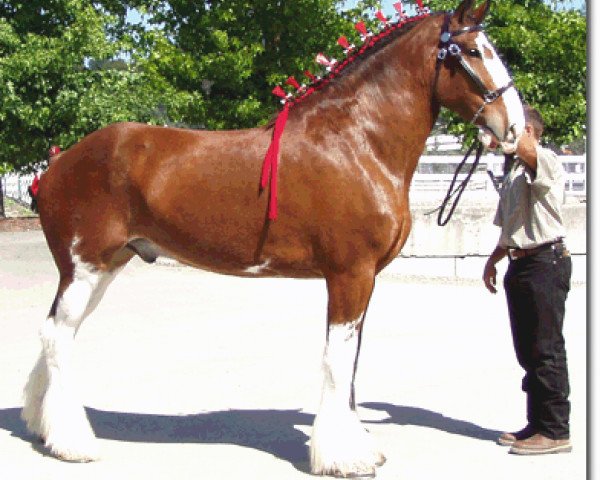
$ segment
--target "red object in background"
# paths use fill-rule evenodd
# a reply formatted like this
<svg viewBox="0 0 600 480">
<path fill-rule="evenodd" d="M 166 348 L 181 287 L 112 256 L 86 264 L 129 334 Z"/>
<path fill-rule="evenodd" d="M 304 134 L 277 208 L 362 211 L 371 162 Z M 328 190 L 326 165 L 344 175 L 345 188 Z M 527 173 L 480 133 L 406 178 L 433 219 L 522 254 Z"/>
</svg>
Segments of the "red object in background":
<svg viewBox="0 0 600 480">
<path fill-rule="evenodd" d="M 49 156 L 51 157 L 61 152 L 61 151 L 60 147 L 54 145 L 50 147 L 49 152 Z"/>
<path fill-rule="evenodd" d="M 34 197 L 36 197 L 38 193 L 39 187 L 39 177 L 37 173 L 36 173 L 32 182 L 31 187 L 31 191 Z"/>
</svg>

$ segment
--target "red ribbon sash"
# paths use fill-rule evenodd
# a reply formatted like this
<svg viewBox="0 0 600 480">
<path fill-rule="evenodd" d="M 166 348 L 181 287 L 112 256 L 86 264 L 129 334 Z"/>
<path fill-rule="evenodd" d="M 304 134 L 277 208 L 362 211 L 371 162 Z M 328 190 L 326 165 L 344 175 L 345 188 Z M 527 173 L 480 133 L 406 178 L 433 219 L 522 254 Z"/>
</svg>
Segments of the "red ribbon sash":
<svg viewBox="0 0 600 480">
<path fill-rule="evenodd" d="M 280 140 L 284 130 L 288 117 L 290 104 L 286 103 L 276 119 L 273 131 L 272 140 L 265 156 L 262 168 L 261 181 L 261 189 L 265 189 L 270 179 L 268 217 L 271 221 L 277 219 L 277 171 L 280 146 Z"/>
</svg>

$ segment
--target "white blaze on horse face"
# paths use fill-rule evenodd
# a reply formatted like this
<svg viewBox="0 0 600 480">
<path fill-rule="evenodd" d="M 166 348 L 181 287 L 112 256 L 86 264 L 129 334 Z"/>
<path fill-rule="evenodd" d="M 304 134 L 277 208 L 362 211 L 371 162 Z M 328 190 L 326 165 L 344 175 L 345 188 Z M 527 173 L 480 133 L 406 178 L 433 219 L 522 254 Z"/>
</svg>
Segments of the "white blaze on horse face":
<svg viewBox="0 0 600 480">
<path fill-rule="evenodd" d="M 495 86 L 489 90 L 495 90 L 508 84 L 512 80 L 505 66 L 493 46 L 484 34 L 480 32 L 477 36 L 475 41 L 482 55 L 484 66 L 492 77 Z M 508 120 L 508 127 L 513 129 L 514 136 L 518 136 L 524 131 L 525 122 L 522 104 L 515 87 L 511 87 L 503 93 L 502 98 L 506 107 Z"/>
</svg>

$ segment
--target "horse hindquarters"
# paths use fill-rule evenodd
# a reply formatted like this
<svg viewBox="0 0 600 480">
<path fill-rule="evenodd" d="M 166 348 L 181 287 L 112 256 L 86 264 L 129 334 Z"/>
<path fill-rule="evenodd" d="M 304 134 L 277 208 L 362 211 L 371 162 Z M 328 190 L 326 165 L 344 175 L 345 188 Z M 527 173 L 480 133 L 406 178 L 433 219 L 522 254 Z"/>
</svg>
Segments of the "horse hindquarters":
<svg viewBox="0 0 600 480">
<path fill-rule="evenodd" d="M 354 384 L 364 318 L 373 287 L 374 273 L 368 269 L 356 275 L 334 275 L 327 278 L 329 296 L 327 341 L 323 358 L 323 372 L 324 378 L 321 405 L 314 423 L 310 449 L 311 471 L 316 474 L 327 474 L 345 477 L 357 475 L 373 475 L 376 467 L 384 463 L 385 459 L 375 448 L 369 433 L 364 429 L 357 414 L 354 395 Z"/>
</svg>

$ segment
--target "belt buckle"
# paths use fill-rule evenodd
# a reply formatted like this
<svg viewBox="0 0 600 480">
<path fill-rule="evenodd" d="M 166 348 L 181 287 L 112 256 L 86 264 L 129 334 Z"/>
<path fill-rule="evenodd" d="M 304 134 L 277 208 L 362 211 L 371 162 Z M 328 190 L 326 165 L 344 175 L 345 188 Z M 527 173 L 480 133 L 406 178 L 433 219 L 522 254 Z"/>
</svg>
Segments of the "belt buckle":
<svg viewBox="0 0 600 480">
<path fill-rule="evenodd" d="M 552 249 L 556 257 L 559 258 L 569 257 L 570 253 L 563 242 L 556 242 L 556 243 L 552 245 Z"/>
<path fill-rule="evenodd" d="M 519 258 L 516 252 L 519 250 L 517 249 L 512 248 L 514 249 L 509 248 L 508 251 L 508 253 L 509 259 L 514 261 L 515 260 Z"/>
</svg>

